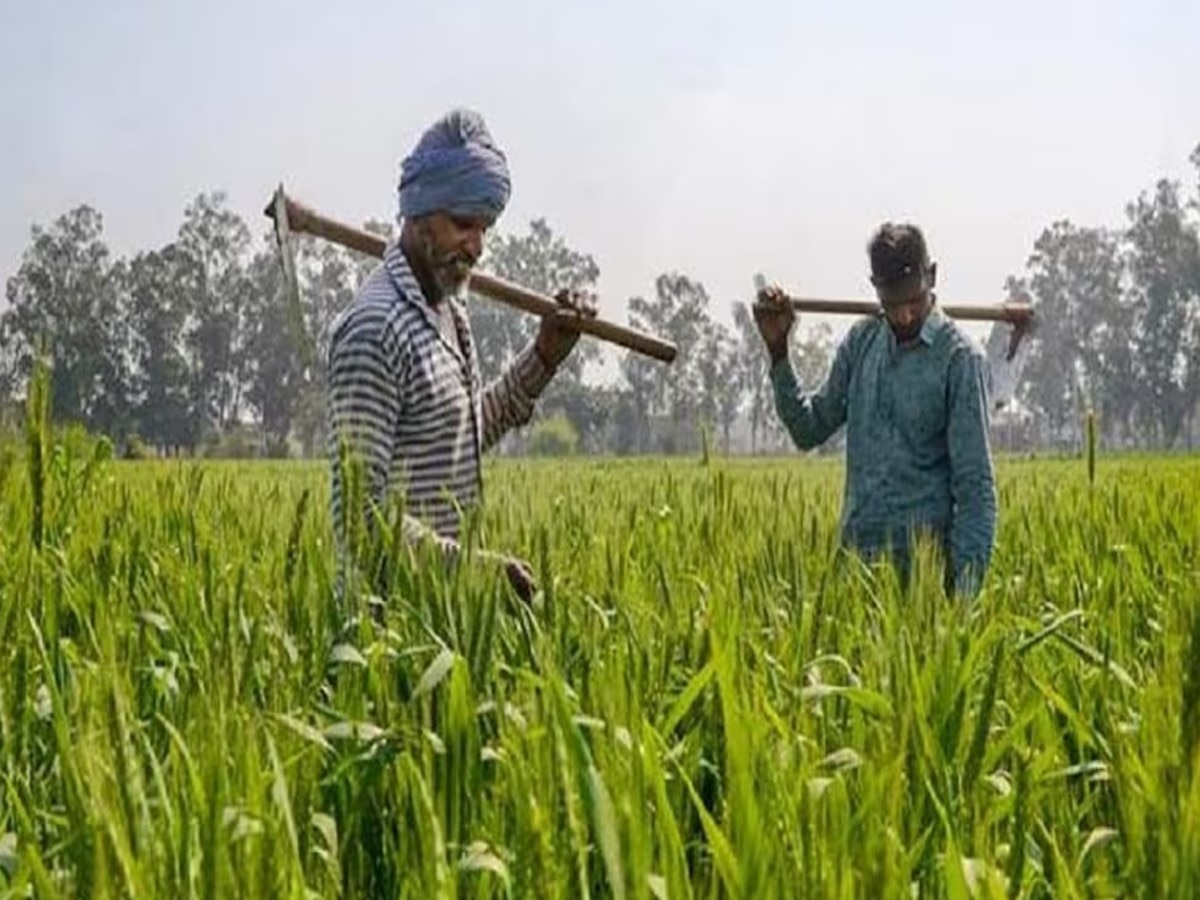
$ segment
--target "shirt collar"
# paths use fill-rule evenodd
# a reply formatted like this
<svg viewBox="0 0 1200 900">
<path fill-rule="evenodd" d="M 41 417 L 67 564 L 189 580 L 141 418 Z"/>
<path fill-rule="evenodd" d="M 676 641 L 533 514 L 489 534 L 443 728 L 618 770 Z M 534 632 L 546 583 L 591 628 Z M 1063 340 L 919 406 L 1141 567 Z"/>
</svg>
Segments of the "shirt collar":
<svg viewBox="0 0 1200 900">
<path fill-rule="evenodd" d="M 931 346 L 936 335 L 941 329 L 946 318 L 938 306 L 934 305 L 927 316 L 918 335 L 918 339 L 926 346 Z"/>
<path fill-rule="evenodd" d="M 409 262 L 397 239 L 387 246 L 384 256 L 384 265 L 403 298 L 413 304 L 432 314 L 433 308 L 413 271 Z"/>
<path fill-rule="evenodd" d="M 931 346 L 938 332 L 942 327 L 946 319 L 944 314 L 937 305 L 933 305 L 917 335 L 916 341 L 925 346 Z M 876 316 L 887 331 L 889 347 L 892 352 L 897 352 L 900 347 L 893 331 L 887 321 L 884 313 L 881 308 Z"/>
</svg>

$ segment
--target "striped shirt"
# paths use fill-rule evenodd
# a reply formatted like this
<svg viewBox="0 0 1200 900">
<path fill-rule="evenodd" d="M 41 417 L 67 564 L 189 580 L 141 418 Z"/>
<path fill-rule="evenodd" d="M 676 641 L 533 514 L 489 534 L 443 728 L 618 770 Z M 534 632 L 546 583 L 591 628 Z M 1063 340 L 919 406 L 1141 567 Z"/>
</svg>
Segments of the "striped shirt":
<svg viewBox="0 0 1200 900">
<path fill-rule="evenodd" d="M 454 327 L 439 328 L 439 312 L 427 299 L 398 243 L 388 245 L 382 262 L 363 283 L 351 305 L 332 324 L 328 353 L 328 430 L 332 475 L 332 514 L 340 554 L 345 548 L 344 490 L 339 451 L 341 440 L 364 464 L 366 502 L 382 507 L 391 496 L 403 500 L 405 512 L 403 528 L 406 541 L 436 540 L 448 554 L 456 551 L 461 516 L 482 500 L 481 456 L 508 431 L 530 421 L 535 402 L 552 375 L 531 343 L 495 382 L 483 388 L 471 328 L 460 300 L 448 297 L 440 302 L 448 306 Z"/>
</svg>

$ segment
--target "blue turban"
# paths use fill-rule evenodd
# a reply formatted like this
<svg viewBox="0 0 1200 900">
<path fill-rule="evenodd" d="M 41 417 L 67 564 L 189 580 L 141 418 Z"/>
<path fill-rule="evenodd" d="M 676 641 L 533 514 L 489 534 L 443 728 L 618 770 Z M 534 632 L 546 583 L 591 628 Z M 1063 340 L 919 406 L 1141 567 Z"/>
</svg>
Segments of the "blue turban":
<svg viewBox="0 0 1200 900">
<path fill-rule="evenodd" d="M 454 109 L 430 126 L 402 164 L 399 185 L 399 219 L 415 217 L 440 210 L 455 215 L 498 217 L 507 204 L 512 189 L 505 155 L 495 143 L 482 117 L 472 110 Z"/>
</svg>

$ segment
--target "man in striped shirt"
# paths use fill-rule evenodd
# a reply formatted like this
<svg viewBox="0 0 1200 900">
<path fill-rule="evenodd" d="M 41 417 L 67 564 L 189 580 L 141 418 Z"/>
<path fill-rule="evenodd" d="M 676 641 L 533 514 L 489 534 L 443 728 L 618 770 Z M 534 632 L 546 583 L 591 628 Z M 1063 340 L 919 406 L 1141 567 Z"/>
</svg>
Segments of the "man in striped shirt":
<svg viewBox="0 0 1200 900">
<path fill-rule="evenodd" d="M 331 327 L 328 357 L 329 427 L 332 470 L 332 511 L 340 558 L 346 563 L 349 518 L 361 511 L 346 508 L 342 447 L 364 464 L 367 522 L 394 498 L 403 502 L 402 534 L 409 544 L 431 543 L 452 561 L 459 557 L 462 517 L 478 505 L 482 496 L 481 456 L 509 430 L 529 422 L 537 399 L 580 334 L 553 317 L 544 318 L 535 339 L 494 383 L 481 385 L 478 359 L 463 300 L 470 272 L 482 253 L 484 236 L 506 207 L 511 187 L 506 160 L 478 113 L 454 109 L 429 127 L 402 165 L 399 193 L 400 236 Z M 530 598 L 536 587 L 528 565 L 514 556 L 483 550 L 476 557 L 500 566 L 521 597 Z M 566 290 L 557 296 L 567 316 L 597 314 L 593 297 Z"/>
</svg>

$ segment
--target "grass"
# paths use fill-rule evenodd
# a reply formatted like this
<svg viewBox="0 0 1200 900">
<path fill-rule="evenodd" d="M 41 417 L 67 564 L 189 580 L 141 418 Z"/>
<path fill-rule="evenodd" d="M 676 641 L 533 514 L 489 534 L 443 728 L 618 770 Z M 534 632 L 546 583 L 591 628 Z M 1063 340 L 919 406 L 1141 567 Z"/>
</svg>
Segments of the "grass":
<svg viewBox="0 0 1200 900">
<path fill-rule="evenodd" d="M 444 576 L 419 559 L 385 554 L 380 585 L 336 605 L 324 467 L 292 463 L 122 463 L 104 455 L 72 460 L 34 428 L 24 452 L 0 463 L 0 898 L 613 897 L 1001 897 L 1190 896 L 1200 884 L 1200 614 L 1200 465 L 1193 459 L 1096 459 L 1093 486 L 1084 460 L 1001 462 L 1001 523 L 994 567 L 975 605 L 947 603 L 929 557 L 906 594 L 888 569 L 867 568 L 835 550 L 842 467 L 833 461 L 660 460 L 490 464 L 482 539 L 532 560 L 544 590 L 532 610 L 513 600 L 495 573 L 474 565 Z"/>
</svg>

